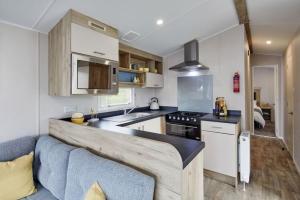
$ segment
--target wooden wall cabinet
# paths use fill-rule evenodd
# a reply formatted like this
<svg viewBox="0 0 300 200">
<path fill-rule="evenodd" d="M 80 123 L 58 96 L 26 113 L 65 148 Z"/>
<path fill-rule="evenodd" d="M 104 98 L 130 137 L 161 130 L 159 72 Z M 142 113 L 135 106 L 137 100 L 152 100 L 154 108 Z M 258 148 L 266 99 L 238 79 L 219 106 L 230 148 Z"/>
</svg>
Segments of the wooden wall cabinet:
<svg viewBox="0 0 300 200">
<path fill-rule="evenodd" d="M 49 42 L 49 63 L 48 68 L 49 72 L 49 95 L 54 96 L 71 96 L 71 53 L 74 52 L 92 56 L 105 58 L 113 60 L 118 60 L 118 50 L 119 46 L 118 35 L 118 31 L 114 28 L 94 19 L 77 12 L 73 10 L 69 10 L 68 12 L 48 34 Z"/>
<path fill-rule="evenodd" d="M 162 57 L 157 56 L 141 50 L 128 46 L 124 44 L 120 43 L 119 48 L 119 54 L 120 62 L 119 73 L 120 87 L 163 87 L 163 68 Z M 134 82 L 133 79 L 138 79 L 138 82 Z"/>
<path fill-rule="evenodd" d="M 145 74 L 145 80 L 144 87 L 151 87 L 156 88 L 163 87 L 164 85 L 164 81 L 163 76 L 162 74 L 152 73 L 151 74 L 150 72 Z"/>
</svg>

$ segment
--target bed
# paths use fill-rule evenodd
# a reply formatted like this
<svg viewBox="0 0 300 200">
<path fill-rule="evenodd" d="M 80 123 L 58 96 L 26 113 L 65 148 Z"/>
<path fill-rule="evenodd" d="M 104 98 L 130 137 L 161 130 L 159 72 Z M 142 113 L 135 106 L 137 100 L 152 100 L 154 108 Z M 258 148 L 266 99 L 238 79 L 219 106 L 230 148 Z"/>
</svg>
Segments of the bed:
<svg viewBox="0 0 300 200">
<path fill-rule="evenodd" d="M 263 113 L 261 108 L 257 106 L 257 104 L 255 100 L 254 101 L 253 106 L 254 112 L 253 112 L 255 128 L 264 128 L 266 123 L 263 117 Z"/>
</svg>

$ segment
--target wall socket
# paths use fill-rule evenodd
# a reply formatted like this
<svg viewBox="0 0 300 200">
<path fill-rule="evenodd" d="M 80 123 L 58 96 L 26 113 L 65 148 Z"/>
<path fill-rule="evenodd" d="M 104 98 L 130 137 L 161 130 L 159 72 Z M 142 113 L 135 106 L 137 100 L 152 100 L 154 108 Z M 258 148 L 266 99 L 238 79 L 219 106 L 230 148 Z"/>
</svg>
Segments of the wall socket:
<svg viewBox="0 0 300 200">
<path fill-rule="evenodd" d="M 77 112 L 77 106 L 75 105 L 71 105 L 73 106 L 64 106 L 64 113 L 67 114 L 71 114 L 75 112 Z"/>
</svg>

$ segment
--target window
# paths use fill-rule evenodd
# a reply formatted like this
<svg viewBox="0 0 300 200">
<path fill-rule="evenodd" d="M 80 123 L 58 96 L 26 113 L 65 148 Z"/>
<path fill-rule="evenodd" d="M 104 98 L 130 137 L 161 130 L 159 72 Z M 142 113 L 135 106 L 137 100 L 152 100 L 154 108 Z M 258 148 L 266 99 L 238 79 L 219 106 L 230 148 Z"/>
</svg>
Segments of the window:
<svg viewBox="0 0 300 200">
<path fill-rule="evenodd" d="M 102 95 L 98 97 L 98 109 L 101 110 L 110 110 L 117 109 L 121 107 L 123 108 L 126 107 L 130 107 L 134 106 L 134 89 L 130 88 L 120 88 L 119 91 L 120 92 L 116 95 Z"/>
</svg>

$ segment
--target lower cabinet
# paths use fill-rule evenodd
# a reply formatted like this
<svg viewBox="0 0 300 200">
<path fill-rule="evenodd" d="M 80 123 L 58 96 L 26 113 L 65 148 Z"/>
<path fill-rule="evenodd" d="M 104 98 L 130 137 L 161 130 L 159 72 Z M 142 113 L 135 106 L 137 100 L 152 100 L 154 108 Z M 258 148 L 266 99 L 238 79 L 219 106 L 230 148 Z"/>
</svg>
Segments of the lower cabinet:
<svg viewBox="0 0 300 200">
<path fill-rule="evenodd" d="M 153 119 L 148 120 L 133 124 L 127 126 L 128 128 L 150 132 L 162 134 L 164 134 L 163 123 L 163 119 L 162 117 L 158 117 Z"/>
<path fill-rule="evenodd" d="M 239 124 L 222 123 L 218 122 L 202 121 L 201 124 L 201 133 L 202 139 L 205 143 L 204 156 L 204 169 L 209 170 L 208 174 L 212 175 L 212 178 L 220 178 L 224 180 L 223 174 L 228 180 L 230 184 L 237 186 L 238 170 L 238 136 L 240 131 Z"/>
<path fill-rule="evenodd" d="M 236 148 L 237 143 L 235 140 L 235 135 L 232 135 L 221 133 L 202 131 L 202 138 L 205 143 L 204 158 L 204 168 L 212 171 L 231 176 L 236 176 L 237 163 Z"/>
</svg>

